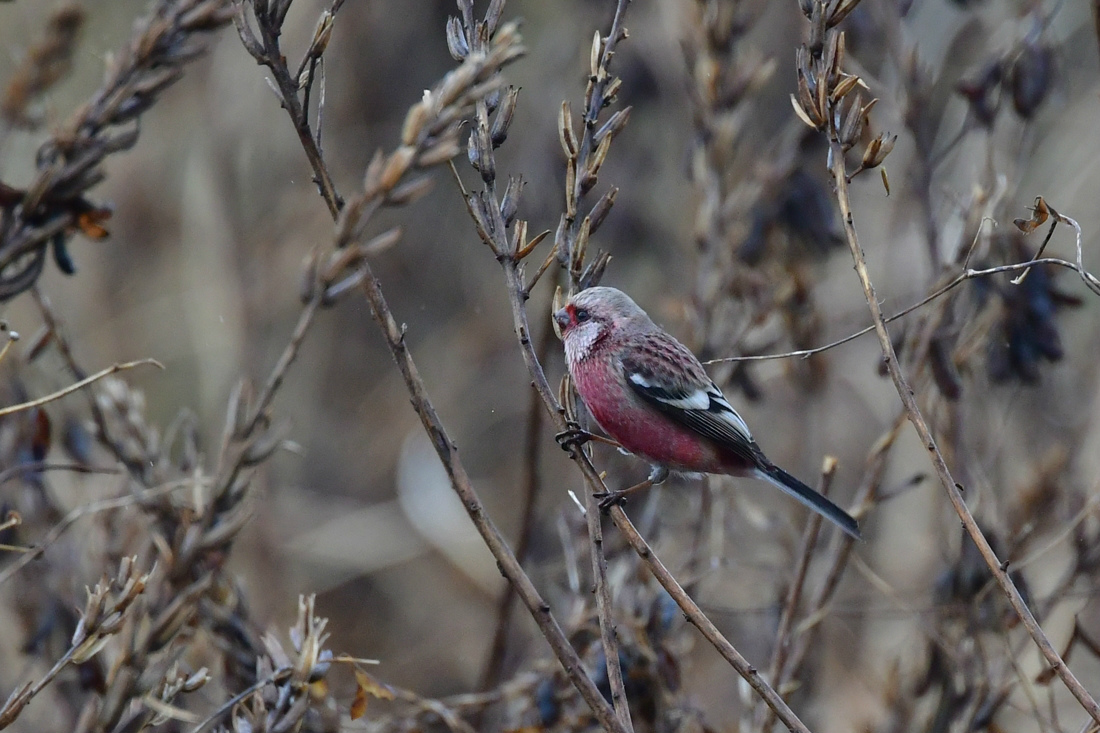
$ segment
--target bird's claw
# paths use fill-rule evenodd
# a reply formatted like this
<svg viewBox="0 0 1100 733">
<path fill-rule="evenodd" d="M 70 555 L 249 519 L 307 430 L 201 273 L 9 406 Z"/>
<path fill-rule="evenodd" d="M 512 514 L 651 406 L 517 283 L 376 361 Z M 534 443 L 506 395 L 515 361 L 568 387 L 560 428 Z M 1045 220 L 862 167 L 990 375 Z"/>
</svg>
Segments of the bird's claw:
<svg viewBox="0 0 1100 733">
<path fill-rule="evenodd" d="M 627 495 L 629 491 L 620 490 L 616 491 L 610 491 L 598 492 L 592 495 L 599 501 L 597 505 L 601 513 L 607 514 L 612 506 L 625 504 Z"/>
<path fill-rule="evenodd" d="M 568 452 L 574 447 L 579 447 L 584 445 L 595 437 L 592 433 L 583 429 L 580 425 L 571 421 L 567 423 L 567 429 L 556 434 L 555 439 L 564 451 Z"/>
</svg>

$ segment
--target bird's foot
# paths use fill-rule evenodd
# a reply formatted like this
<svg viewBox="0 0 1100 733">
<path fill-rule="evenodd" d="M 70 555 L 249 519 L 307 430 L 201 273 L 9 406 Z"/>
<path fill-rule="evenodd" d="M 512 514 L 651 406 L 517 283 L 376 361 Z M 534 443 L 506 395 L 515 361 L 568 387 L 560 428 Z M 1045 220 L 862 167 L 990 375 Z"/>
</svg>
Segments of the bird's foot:
<svg viewBox="0 0 1100 733">
<path fill-rule="evenodd" d="M 637 491 L 648 488 L 658 483 L 651 479 L 648 479 L 633 486 L 620 490 L 615 491 L 599 492 L 593 495 L 598 501 L 598 506 L 602 513 L 607 513 L 612 506 L 625 504 L 626 496 Z"/>
<path fill-rule="evenodd" d="M 626 502 L 626 496 L 638 487 L 631 487 L 627 489 L 614 491 L 598 492 L 593 495 L 598 501 L 597 505 L 602 514 L 606 514 L 610 511 L 611 507 L 617 505 L 624 505 Z"/>
<path fill-rule="evenodd" d="M 618 442 L 583 429 L 576 423 L 571 421 L 567 423 L 567 429 L 555 435 L 556 440 L 563 450 L 568 452 L 574 446 L 579 447 L 589 442 L 600 442 L 614 447 L 621 448 L 621 446 Z"/>
<path fill-rule="evenodd" d="M 574 447 L 579 447 L 594 439 L 597 436 L 585 430 L 577 423 L 570 420 L 567 424 L 567 429 L 556 434 L 555 439 L 563 450 L 568 452 Z"/>
<path fill-rule="evenodd" d="M 593 495 L 598 501 L 597 505 L 602 514 L 607 514 L 612 506 L 625 504 L 627 495 L 636 487 L 632 487 L 629 489 L 613 491 L 599 492 Z"/>
</svg>

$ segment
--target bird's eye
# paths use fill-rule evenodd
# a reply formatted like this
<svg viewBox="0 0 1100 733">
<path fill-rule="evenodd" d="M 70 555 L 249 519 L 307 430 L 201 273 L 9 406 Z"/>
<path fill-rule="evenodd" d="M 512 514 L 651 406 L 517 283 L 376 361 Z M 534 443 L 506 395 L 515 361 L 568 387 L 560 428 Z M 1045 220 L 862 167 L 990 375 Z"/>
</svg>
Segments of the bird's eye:
<svg viewBox="0 0 1100 733">
<path fill-rule="evenodd" d="M 584 308 L 575 310 L 575 317 L 577 322 L 581 323 L 586 321 L 590 319 L 590 315 L 588 311 Z"/>
</svg>

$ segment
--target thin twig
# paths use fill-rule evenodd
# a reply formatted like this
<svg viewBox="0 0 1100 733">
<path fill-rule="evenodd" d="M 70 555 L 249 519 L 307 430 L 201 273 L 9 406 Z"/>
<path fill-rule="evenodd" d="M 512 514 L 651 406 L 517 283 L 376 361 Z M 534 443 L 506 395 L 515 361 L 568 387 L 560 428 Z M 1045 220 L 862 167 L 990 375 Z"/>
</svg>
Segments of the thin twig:
<svg viewBox="0 0 1100 733">
<path fill-rule="evenodd" d="M 822 522 L 822 515 L 812 512 L 807 520 L 800 544 L 793 576 L 785 598 L 776 635 L 772 658 L 767 679 L 774 685 L 779 687 L 779 678 L 788 657 L 794 618 L 800 605 L 804 586 Z M 823 495 L 827 495 L 834 479 L 838 464 L 837 459 L 831 456 L 826 456 L 819 482 L 819 492 Z M 773 711 L 769 708 L 763 724 L 759 730 L 770 731 L 775 721 Z"/>
<path fill-rule="evenodd" d="M 1100 280 L 1083 268 L 1081 261 L 1081 248 L 1078 244 L 1078 260 L 1076 264 L 1060 258 L 1048 258 L 1034 259 L 1023 262 L 977 270 L 968 269 L 958 275 L 946 284 L 938 288 L 918 302 L 894 314 L 883 319 L 884 323 L 890 323 L 928 304 L 968 280 L 1014 271 L 1026 270 L 1039 265 L 1050 265 L 1063 267 L 1076 271 L 1090 289 L 1100 288 Z M 772 354 L 739 356 L 713 359 L 703 363 L 708 365 L 720 363 L 750 361 L 760 361 L 799 357 L 805 358 L 837 347 L 876 330 L 876 326 L 872 325 L 825 345 L 809 349 Z"/>
<path fill-rule="evenodd" d="M 193 479 L 188 478 L 125 496 L 97 501 L 82 505 L 73 509 L 53 527 L 38 544 L 14 560 L 0 571 L 0 587 L 22 568 L 42 555 L 68 528 L 82 517 L 97 513 L 121 508 L 140 503 L 148 499 L 167 494 L 193 484 Z"/>
<path fill-rule="evenodd" d="M 886 366 L 908 416 L 922 443 L 928 451 L 935 471 L 952 505 L 997 582 L 1042 654 L 1069 690 L 1094 720 L 1100 723 L 1100 706 L 1067 666 L 1044 633 L 1007 572 L 1007 563 L 1001 563 L 965 503 L 959 485 L 955 482 L 917 403 L 915 395 L 901 371 L 874 288 L 869 276 L 863 251 L 859 243 L 851 208 L 843 147 L 834 139 L 830 139 L 831 170 L 846 237 L 855 265 L 856 272 L 870 310 Z"/>
<path fill-rule="evenodd" d="M 155 359 L 148 358 L 124 363 L 117 363 L 62 389 L 48 395 L 39 398 L 0 409 L 0 418 L 5 416 L 37 407 L 59 399 L 80 390 L 89 385 L 107 376 L 143 365 L 153 365 L 163 370 L 165 367 Z"/>
<path fill-rule="evenodd" d="M 307 302 L 300 312 L 298 321 L 289 341 L 284 348 L 257 398 L 250 422 L 244 433 L 249 434 L 253 431 L 266 412 L 272 399 L 282 384 L 287 372 L 299 353 L 320 304 L 320 297 L 314 297 Z"/>
<path fill-rule="evenodd" d="M 291 668 L 282 668 L 257 681 L 229 699 L 200 723 L 192 729 L 190 733 L 203 733 L 225 714 L 231 711 L 236 705 L 268 684 L 274 684 L 288 679 L 295 671 Z"/>
<path fill-rule="evenodd" d="M 530 394 L 525 429 L 523 460 L 523 505 L 521 525 L 515 549 L 517 560 L 521 566 L 525 563 L 534 529 L 536 503 L 541 484 L 539 468 L 542 440 L 543 409 L 537 393 L 533 389 Z M 504 589 L 497 608 L 497 624 L 479 687 L 481 691 L 485 692 L 498 685 L 503 672 L 507 642 L 515 599 L 515 587 L 508 583 Z M 554 340 L 553 330 L 546 325 L 539 340 L 538 351 L 541 359 L 545 359 Z"/>
<path fill-rule="evenodd" d="M 118 469 L 111 467 L 99 467 L 80 464 L 56 464 L 40 461 L 18 464 L 0 472 L 0 484 L 5 483 L 20 475 L 33 472 L 66 471 L 78 473 L 112 475 L 120 473 Z"/>
<path fill-rule="evenodd" d="M 405 343 L 404 332 L 393 317 L 379 283 L 368 264 L 364 264 L 365 277 L 362 286 L 375 320 L 380 327 L 409 392 L 412 404 L 448 475 L 450 482 L 479 533 L 496 559 L 503 575 L 516 587 L 518 595 L 527 607 L 571 680 L 604 729 L 612 733 L 625 733 L 620 722 L 587 673 L 580 659 L 550 609 L 518 562 L 502 535 L 489 517 L 471 482 L 458 453 L 457 447 L 449 436 L 429 398 L 422 379 Z"/>
<path fill-rule="evenodd" d="M 741 655 L 686 593 L 641 536 L 619 505 L 611 508 L 611 515 L 616 525 L 656 578 L 683 611 L 686 617 L 718 651 L 722 656 L 747 682 L 793 733 L 809 733 L 809 729 L 801 722 L 778 693 L 768 683 L 754 666 Z"/>
<path fill-rule="evenodd" d="M 602 515 L 597 497 L 593 491 L 585 492 L 586 520 L 591 547 L 590 556 L 595 584 L 595 593 L 602 645 L 604 650 L 610 691 L 614 708 L 624 729 L 629 733 L 633 733 L 633 725 L 631 720 L 619 655 L 619 646 L 610 587 L 607 577 L 607 561 L 603 546 Z"/>
<path fill-rule="evenodd" d="M 833 546 L 831 555 L 826 564 L 827 570 L 821 584 L 810 601 L 808 610 L 802 620 L 792 631 L 793 646 L 774 683 L 780 690 L 798 673 L 804 661 L 812 640 L 812 633 L 823 620 L 839 586 L 840 580 L 848 563 L 854 543 L 849 536 L 841 535 Z M 877 502 L 890 451 L 900 434 L 904 421 L 904 413 L 900 410 L 891 427 L 877 440 L 868 453 L 862 477 L 853 500 L 853 516 L 860 518 Z"/>
</svg>

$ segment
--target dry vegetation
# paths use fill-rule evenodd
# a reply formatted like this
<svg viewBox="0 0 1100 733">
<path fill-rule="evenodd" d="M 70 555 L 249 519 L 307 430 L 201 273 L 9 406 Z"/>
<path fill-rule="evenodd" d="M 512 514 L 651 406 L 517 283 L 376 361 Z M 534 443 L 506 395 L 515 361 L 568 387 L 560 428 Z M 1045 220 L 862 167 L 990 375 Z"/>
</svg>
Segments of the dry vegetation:
<svg viewBox="0 0 1100 733">
<path fill-rule="evenodd" d="M 632 4 L 627 0 L 395 3 L 330 0 L 156 0 L 152 2 L 0 1 L 0 290 L 6 322 L 0 424 L 0 729 L 65 731 L 606 730 L 612 733 L 739 730 L 1095 733 L 1100 727 L 1100 576 L 1100 287 L 1094 194 L 1100 187 L 1097 8 L 1054 0 L 690 0 Z M 600 281 L 623 288 L 703 357 L 772 456 L 859 515 L 867 539 L 857 545 L 751 481 L 679 479 L 601 514 L 592 495 L 638 482 L 648 467 L 605 446 L 576 440 L 588 420 L 566 380 L 548 312 L 561 297 Z"/>
</svg>

